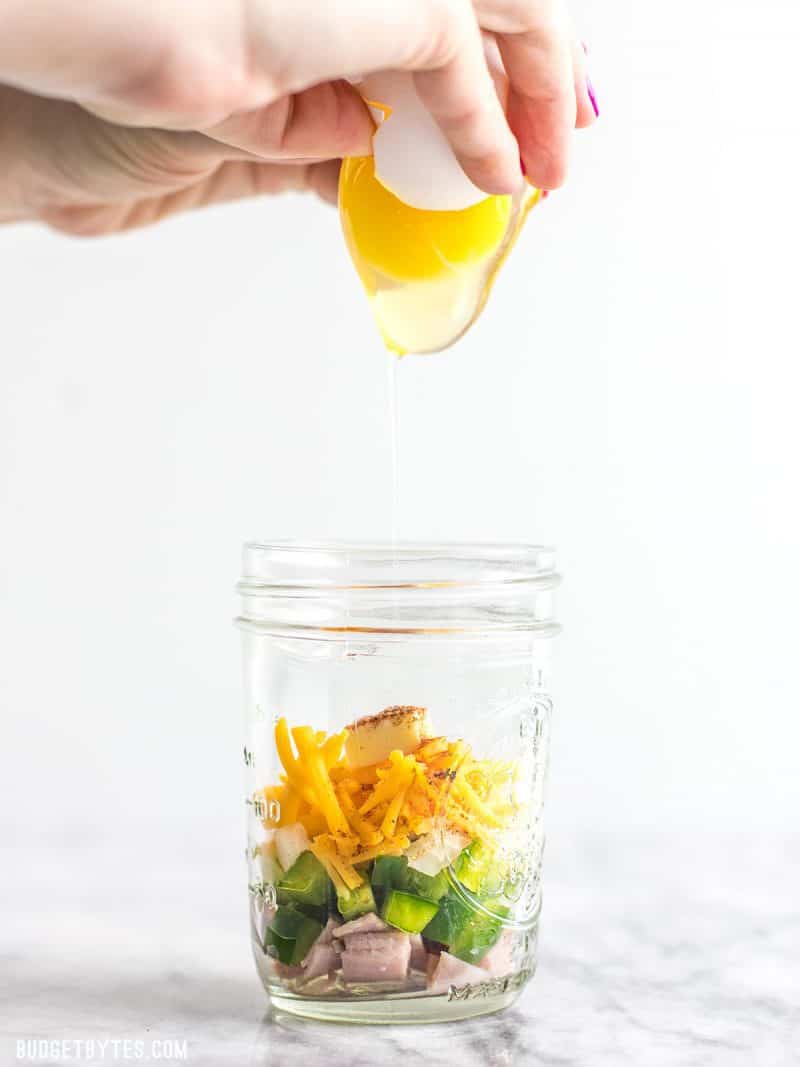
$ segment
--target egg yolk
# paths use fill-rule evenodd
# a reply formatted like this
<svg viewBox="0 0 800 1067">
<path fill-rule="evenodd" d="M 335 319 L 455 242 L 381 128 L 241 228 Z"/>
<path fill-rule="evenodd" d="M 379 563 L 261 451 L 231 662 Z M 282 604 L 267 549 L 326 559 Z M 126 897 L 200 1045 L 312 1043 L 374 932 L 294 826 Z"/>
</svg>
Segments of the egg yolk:
<svg viewBox="0 0 800 1067">
<path fill-rule="evenodd" d="M 375 177 L 373 157 L 347 159 L 343 162 L 339 188 L 339 205 L 343 228 L 356 266 L 368 290 L 374 290 L 375 280 L 369 276 L 373 272 L 398 283 L 433 280 L 449 272 L 457 271 L 485 261 L 495 253 L 506 236 L 512 209 L 511 196 L 491 196 L 471 207 L 458 211 L 427 211 L 408 206 L 385 188 Z"/>
</svg>

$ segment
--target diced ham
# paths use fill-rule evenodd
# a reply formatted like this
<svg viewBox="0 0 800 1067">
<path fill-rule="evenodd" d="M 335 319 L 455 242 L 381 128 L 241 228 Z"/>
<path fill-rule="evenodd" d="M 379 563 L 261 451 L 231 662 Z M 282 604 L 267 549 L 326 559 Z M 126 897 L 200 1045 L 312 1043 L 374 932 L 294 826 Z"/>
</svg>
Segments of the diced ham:
<svg viewBox="0 0 800 1067">
<path fill-rule="evenodd" d="M 411 970 L 425 971 L 427 966 L 427 954 L 421 934 L 412 934 L 410 937 L 411 948 L 410 965 Z"/>
<path fill-rule="evenodd" d="M 513 973 L 515 969 L 514 952 L 516 938 L 512 930 L 504 930 L 499 939 L 478 964 L 493 977 L 504 977 Z"/>
<path fill-rule="evenodd" d="M 487 975 L 485 970 L 465 962 L 446 952 L 442 952 L 437 965 L 428 980 L 427 988 L 429 992 L 438 993 L 447 992 L 451 986 L 462 986 L 468 984 L 477 984 L 487 981 Z"/>
<path fill-rule="evenodd" d="M 289 980 L 301 977 L 305 974 L 302 967 L 287 965 L 276 959 L 272 959 L 271 962 L 274 973 L 282 979 Z"/>
<path fill-rule="evenodd" d="M 335 940 L 334 936 L 340 925 L 338 921 L 331 917 L 316 940 L 311 947 L 302 962 L 302 974 L 306 981 L 338 969 L 340 965 L 340 955 L 342 943 Z"/>
<path fill-rule="evenodd" d="M 330 917 L 318 938 L 315 944 L 329 944 L 333 942 L 335 933 L 337 932 L 341 925 L 336 919 Z"/>
<path fill-rule="evenodd" d="M 362 932 L 349 935 L 345 942 L 346 951 L 383 951 L 390 941 L 409 941 L 409 935 L 397 930 L 391 930 L 383 932 Z"/>
<path fill-rule="evenodd" d="M 319 938 L 314 944 L 303 961 L 303 977 L 307 980 L 326 974 L 337 969 L 340 964 L 340 957 L 331 944 L 323 944 Z"/>
<path fill-rule="evenodd" d="M 341 957 L 343 978 L 349 982 L 400 981 L 406 979 L 411 952 L 410 940 L 408 935 L 398 932 L 369 932 L 352 935 L 346 939 L 346 947 Z"/>
<path fill-rule="evenodd" d="M 338 939 L 347 938 L 351 935 L 366 932 L 386 931 L 388 926 L 376 913 L 370 912 L 363 916 L 339 926 L 336 933 Z"/>
</svg>

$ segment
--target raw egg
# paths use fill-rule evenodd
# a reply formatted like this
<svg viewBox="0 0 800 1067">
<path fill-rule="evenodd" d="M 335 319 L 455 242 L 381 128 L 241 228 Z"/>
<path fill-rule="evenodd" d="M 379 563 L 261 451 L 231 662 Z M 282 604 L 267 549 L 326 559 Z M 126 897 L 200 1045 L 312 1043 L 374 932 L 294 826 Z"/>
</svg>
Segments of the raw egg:
<svg viewBox="0 0 800 1067">
<path fill-rule="evenodd" d="M 376 176 L 373 157 L 345 159 L 342 166 L 339 187 L 339 209 L 344 236 L 354 264 L 369 297 L 379 329 L 387 346 L 398 354 L 435 352 L 450 346 L 473 324 L 485 304 L 497 273 L 517 237 L 529 209 L 540 199 L 540 193 L 528 186 L 513 196 L 489 196 L 459 210 L 429 210 L 411 206 L 389 191 Z"/>
</svg>

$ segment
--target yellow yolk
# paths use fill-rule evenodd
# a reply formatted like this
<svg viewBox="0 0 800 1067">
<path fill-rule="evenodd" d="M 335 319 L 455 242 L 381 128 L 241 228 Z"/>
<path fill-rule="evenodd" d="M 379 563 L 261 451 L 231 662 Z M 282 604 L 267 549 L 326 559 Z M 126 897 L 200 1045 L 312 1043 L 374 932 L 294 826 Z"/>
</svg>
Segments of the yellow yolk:
<svg viewBox="0 0 800 1067">
<path fill-rule="evenodd" d="M 410 207 L 387 190 L 375 177 L 373 157 L 344 159 L 339 182 L 339 207 L 343 232 L 354 264 L 369 297 L 385 344 L 397 354 L 435 352 L 450 345 L 467 330 L 483 308 L 497 272 L 520 229 L 528 208 L 538 201 L 539 193 L 529 188 L 520 196 L 491 196 L 461 211 L 429 211 Z"/>
<path fill-rule="evenodd" d="M 375 177 L 373 157 L 345 159 L 340 180 L 340 209 L 343 225 L 354 259 L 361 264 L 396 282 L 417 281 L 436 278 L 450 271 L 462 269 L 483 261 L 497 250 L 506 233 L 511 212 L 511 196 L 492 196 L 463 211 L 425 211 L 408 206 L 386 189 Z"/>
</svg>

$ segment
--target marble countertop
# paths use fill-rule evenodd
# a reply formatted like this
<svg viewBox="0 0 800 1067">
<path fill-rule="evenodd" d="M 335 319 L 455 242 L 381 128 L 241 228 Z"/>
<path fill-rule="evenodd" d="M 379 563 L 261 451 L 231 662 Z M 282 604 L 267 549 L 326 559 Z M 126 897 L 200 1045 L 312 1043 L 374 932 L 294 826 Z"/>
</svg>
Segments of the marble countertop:
<svg viewBox="0 0 800 1067">
<path fill-rule="evenodd" d="M 514 1008 L 502 1014 L 459 1023 L 425 1027 L 351 1027 L 304 1022 L 270 1012 L 250 959 L 240 842 L 234 832 L 209 837 L 182 831 L 177 844 L 168 838 L 66 834 L 32 845 L 6 834 L 0 883 L 0 1063 L 186 1062 L 195 1066 L 227 1064 L 377 1067 L 424 1055 L 426 1064 L 492 1067 L 511 1065 L 681 1067 L 794 1067 L 800 1060 L 800 836 L 675 834 L 657 836 L 562 835 L 548 843 L 539 971 Z"/>
</svg>

